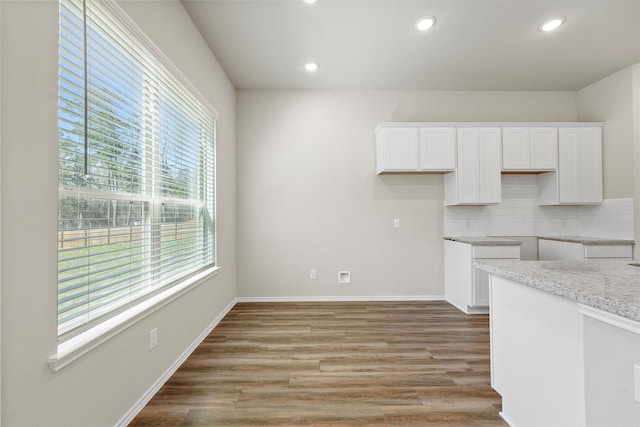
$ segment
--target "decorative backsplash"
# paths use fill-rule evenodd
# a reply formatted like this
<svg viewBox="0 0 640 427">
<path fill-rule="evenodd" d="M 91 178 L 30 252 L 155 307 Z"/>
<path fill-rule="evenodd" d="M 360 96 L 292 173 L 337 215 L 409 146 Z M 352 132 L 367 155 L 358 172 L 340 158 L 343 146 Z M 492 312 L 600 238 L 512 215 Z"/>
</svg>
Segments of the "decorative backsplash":
<svg viewBox="0 0 640 427">
<path fill-rule="evenodd" d="M 633 198 L 613 199 L 606 200 L 599 206 L 538 206 L 538 187 L 535 175 L 522 174 L 502 175 L 502 204 L 491 206 L 454 206 L 444 207 L 444 235 L 456 236 L 515 236 L 574 235 L 628 239 L 634 239 L 633 224 Z"/>
</svg>

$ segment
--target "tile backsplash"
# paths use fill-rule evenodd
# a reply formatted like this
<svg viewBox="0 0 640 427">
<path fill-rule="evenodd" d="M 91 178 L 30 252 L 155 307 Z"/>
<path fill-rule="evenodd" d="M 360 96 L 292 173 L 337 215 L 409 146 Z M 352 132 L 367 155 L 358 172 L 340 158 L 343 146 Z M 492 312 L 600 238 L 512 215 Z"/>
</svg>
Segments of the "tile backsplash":
<svg viewBox="0 0 640 427">
<path fill-rule="evenodd" d="M 598 206 L 538 206 L 538 187 L 535 175 L 521 174 L 504 174 L 502 178 L 502 201 L 499 205 L 489 206 L 449 206 L 444 208 L 444 234 L 452 236 L 507 236 L 578 235 L 582 236 L 633 239 L 633 198 L 605 200 L 603 204 Z"/>
<path fill-rule="evenodd" d="M 634 219 L 633 198 L 622 198 L 620 199 L 611 199 L 605 200 L 601 206 L 586 206 L 580 207 L 579 213 L 580 223 L 580 234 L 584 236 L 597 237 L 627 239 L 634 239 Z"/>
</svg>

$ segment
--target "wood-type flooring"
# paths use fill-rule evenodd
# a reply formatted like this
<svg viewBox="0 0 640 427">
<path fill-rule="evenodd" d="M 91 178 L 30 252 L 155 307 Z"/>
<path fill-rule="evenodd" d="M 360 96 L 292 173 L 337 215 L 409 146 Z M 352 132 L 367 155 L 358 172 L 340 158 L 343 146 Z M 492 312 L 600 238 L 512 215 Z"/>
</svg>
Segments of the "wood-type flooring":
<svg viewBox="0 0 640 427">
<path fill-rule="evenodd" d="M 488 315 L 468 316 L 444 302 L 332 302 L 328 303 L 238 303 L 166 383 L 132 422 L 131 426 L 416 426 L 507 426 L 500 417 L 501 398 L 490 386 L 489 337 Z"/>
</svg>

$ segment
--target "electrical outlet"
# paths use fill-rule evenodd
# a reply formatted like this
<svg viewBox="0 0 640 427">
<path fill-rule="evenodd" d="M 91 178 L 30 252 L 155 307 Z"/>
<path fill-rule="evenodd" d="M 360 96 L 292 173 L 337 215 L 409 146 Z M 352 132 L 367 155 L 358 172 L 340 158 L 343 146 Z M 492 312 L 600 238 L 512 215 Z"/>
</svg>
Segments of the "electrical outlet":
<svg viewBox="0 0 640 427">
<path fill-rule="evenodd" d="M 393 227 L 397 229 L 398 228 L 400 228 L 400 219 L 394 219 L 393 222 Z"/>
<path fill-rule="evenodd" d="M 317 271 L 315 270 L 310 270 L 310 276 L 309 276 L 311 280 L 316 280 L 317 278 Z"/>
<path fill-rule="evenodd" d="M 152 350 L 157 346 L 158 342 L 158 331 L 156 327 L 149 332 L 149 350 Z"/>
<path fill-rule="evenodd" d="M 341 284 L 350 284 L 351 282 L 351 275 L 350 271 L 339 271 L 338 274 L 338 283 Z"/>
</svg>

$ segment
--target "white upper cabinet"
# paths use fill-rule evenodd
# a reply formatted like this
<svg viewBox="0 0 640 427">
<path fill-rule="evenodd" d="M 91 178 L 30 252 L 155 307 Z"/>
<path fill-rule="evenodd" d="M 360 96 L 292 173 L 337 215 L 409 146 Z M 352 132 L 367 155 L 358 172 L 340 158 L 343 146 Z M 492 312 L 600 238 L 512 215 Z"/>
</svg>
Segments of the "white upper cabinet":
<svg viewBox="0 0 640 427">
<path fill-rule="evenodd" d="M 579 157 L 580 171 L 579 175 L 580 183 L 580 202 L 584 204 L 601 204 L 603 201 L 603 180 L 602 157 L 602 128 L 581 128 L 579 133 L 580 137 Z"/>
<path fill-rule="evenodd" d="M 445 192 L 445 205 L 483 205 L 500 203 L 501 197 L 500 161 L 501 139 L 501 129 L 492 127 L 470 127 L 457 129 L 457 171 L 446 174 L 444 178 Z"/>
<path fill-rule="evenodd" d="M 539 205 L 579 205 L 600 204 L 603 200 L 602 141 L 602 127 L 595 127 L 575 127 L 559 128 L 558 132 L 559 136 L 558 147 L 558 171 L 538 175 L 539 192 Z"/>
<path fill-rule="evenodd" d="M 377 173 L 392 172 L 438 172 L 455 170 L 455 127 L 386 127 L 382 126 L 376 131 L 376 141 Z"/>
<path fill-rule="evenodd" d="M 409 128 L 395 127 L 393 128 L 383 128 L 379 130 L 376 137 L 377 151 L 377 174 L 386 171 L 416 171 L 418 168 L 418 128 Z"/>
<path fill-rule="evenodd" d="M 502 171 L 527 171 L 532 172 L 556 170 L 558 163 L 558 131 L 556 127 L 505 127 L 501 129 L 503 133 L 502 150 Z"/>
<path fill-rule="evenodd" d="M 446 172 L 444 176 L 444 205 L 486 205 L 501 203 L 501 173 L 538 173 L 539 205 L 586 205 L 601 204 L 603 199 L 602 138 L 602 123 L 594 122 L 529 122 L 508 123 L 470 122 L 409 122 L 399 123 L 385 122 L 376 127 L 376 173 Z"/>
<path fill-rule="evenodd" d="M 429 171 L 449 171 L 454 170 L 456 166 L 455 145 L 455 128 L 451 127 L 435 127 L 431 128 L 420 128 L 420 149 L 419 153 L 420 161 L 420 170 Z"/>
</svg>

